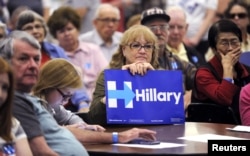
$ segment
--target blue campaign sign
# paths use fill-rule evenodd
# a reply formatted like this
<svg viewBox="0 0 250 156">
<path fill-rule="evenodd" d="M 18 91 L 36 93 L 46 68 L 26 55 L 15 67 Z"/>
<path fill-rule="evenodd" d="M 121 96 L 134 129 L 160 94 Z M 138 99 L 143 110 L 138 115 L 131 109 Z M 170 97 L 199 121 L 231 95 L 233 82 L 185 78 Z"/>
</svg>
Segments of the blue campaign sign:
<svg viewBox="0 0 250 156">
<path fill-rule="evenodd" d="M 182 72 L 177 70 L 173 71 L 161 70 L 151 70 L 147 72 L 144 76 L 138 75 L 133 75 L 127 70 L 116 70 L 108 69 L 104 71 L 105 88 L 106 100 L 107 122 L 109 124 L 179 124 L 185 122 L 184 103 L 183 98 L 184 93 L 182 77 Z"/>
</svg>

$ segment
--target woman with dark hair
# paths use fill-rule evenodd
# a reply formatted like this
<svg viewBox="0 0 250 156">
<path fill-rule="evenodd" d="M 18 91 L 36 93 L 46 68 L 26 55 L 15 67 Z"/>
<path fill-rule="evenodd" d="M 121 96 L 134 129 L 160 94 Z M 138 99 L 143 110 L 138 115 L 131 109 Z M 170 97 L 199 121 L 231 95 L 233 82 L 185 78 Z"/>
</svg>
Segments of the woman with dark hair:
<svg viewBox="0 0 250 156">
<path fill-rule="evenodd" d="M 27 137 L 24 131 L 19 122 L 16 118 L 13 117 L 12 112 L 12 104 L 14 89 L 14 76 L 9 64 L 0 57 L 0 111 L 0 155 L 12 154 L 30 156 L 32 155 L 27 139 Z"/>
<path fill-rule="evenodd" d="M 84 86 L 86 88 L 87 94 L 92 102 L 92 94 L 95 87 L 95 83 L 99 73 L 108 65 L 108 63 L 104 56 L 104 55 L 100 48 L 96 45 L 92 43 L 84 42 L 79 40 L 79 34 L 81 26 L 81 19 L 78 13 L 72 8 L 67 6 L 63 6 L 54 11 L 50 17 L 48 21 L 48 25 L 50 32 L 54 38 L 58 40 L 59 44 L 65 51 L 65 52 L 69 58 L 69 61 L 75 65 L 81 68 Z M 88 107 L 87 105 L 86 111 L 88 111 Z"/>
<path fill-rule="evenodd" d="M 250 10 L 249 12 L 250 6 L 249 8 L 248 4 L 243 1 L 231 1 L 228 6 L 226 10 L 225 11 L 225 16 L 228 20 L 229 19 L 235 23 L 240 29 L 242 33 L 242 40 L 243 40 L 241 45 L 242 51 L 243 52 L 250 51 L 250 35 L 248 31 L 248 30 L 250 27 Z"/>
<path fill-rule="evenodd" d="M 250 80 L 249 67 L 239 63 L 239 57 L 242 52 L 241 47 L 242 39 L 242 35 L 241 31 L 235 23 L 229 20 L 224 20 L 216 21 L 211 27 L 209 31 L 208 38 L 209 44 L 214 54 L 213 58 L 204 66 L 199 68 L 196 73 L 195 80 L 195 88 L 192 94 L 192 102 L 196 102 L 213 103 L 221 105 L 228 106 L 232 107 L 237 116 L 240 122 L 239 111 L 239 94 L 241 87 L 247 84 Z"/>
</svg>

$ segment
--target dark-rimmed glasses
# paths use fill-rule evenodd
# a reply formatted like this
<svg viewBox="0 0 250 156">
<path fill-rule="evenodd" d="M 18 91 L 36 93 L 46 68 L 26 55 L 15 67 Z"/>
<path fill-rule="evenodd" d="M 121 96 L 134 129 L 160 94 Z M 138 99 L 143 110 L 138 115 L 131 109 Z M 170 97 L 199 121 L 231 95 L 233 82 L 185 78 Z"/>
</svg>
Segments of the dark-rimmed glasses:
<svg viewBox="0 0 250 156">
<path fill-rule="evenodd" d="M 231 13 L 233 14 L 229 14 L 229 18 L 231 19 L 235 19 L 236 15 L 239 19 L 243 19 L 247 17 L 247 14 L 245 13 Z"/>
<path fill-rule="evenodd" d="M 145 51 L 152 51 L 154 49 L 154 45 L 150 44 L 141 45 L 140 43 L 132 43 L 128 45 L 130 48 L 130 49 L 135 50 L 141 50 L 139 49 L 144 48 Z"/>
<path fill-rule="evenodd" d="M 63 93 L 60 89 L 56 88 L 57 91 L 59 92 L 63 99 L 63 101 L 68 101 L 72 96 L 72 94 L 68 94 L 68 95 Z"/>
</svg>

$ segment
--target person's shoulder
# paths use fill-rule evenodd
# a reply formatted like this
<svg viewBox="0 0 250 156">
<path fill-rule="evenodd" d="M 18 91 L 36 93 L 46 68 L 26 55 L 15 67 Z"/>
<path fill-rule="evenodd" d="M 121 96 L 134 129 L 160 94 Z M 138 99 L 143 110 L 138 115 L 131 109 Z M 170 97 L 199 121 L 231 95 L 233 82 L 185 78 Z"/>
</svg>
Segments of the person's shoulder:
<svg viewBox="0 0 250 156">
<path fill-rule="evenodd" d="M 58 47 L 58 45 L 54 43 L 48 41 L 44 41 L 43 44 L 45 46 Z"/>
<path fill-rule="evenodd" d="M 44 48 L 46 48 L 46 50 L 50 50 L 53 49 L 57 50 L 64 51 L 64 49 L 58 45 L 54 43 L 49 42 L 45 41 L 47 42 L 43 42 Z"/>
<path fill-rule="evenodd" d="M 183 43 L 185 50 L 186 48 L 187 53 L 189 53 L 193 55 L 198 55 L 200 58 L 200 54 L 194 47 L 188 46 L 184 44 Z"/>
<path fill-rule="evenodd" d="M 80 40 L 88 39 L 90 37 L 94 35 L 94 30 L 90 30 L 92 31 L 89 31 L 85 33 L 80 34 L 79 37 Z"/>
<path fill-rule="evenodd" d="M 106 68 L 101 71 L 98 76 L 98 80 L 97 81 L 99 80 L 99 82 L 101 78 L 103 82 L 104 79 L 105 73 L 105 70 L 108 69 L 109 69 L 111 68 Z"/>
<path fill-rule="evenodd" d="M 197 68 L 197 72 L 196 75 L 198 76 L 195 76 L 199 79 L 201 77 L 206 77 L 210 75 L 210 76 L 213 75 L 218 79 L 221 79 L 218 75 L 217 73 L 211 65 L 212 64 L 207 63 L 205 64 L 204 64 Z"/>
<path fill-rule="evenodd" d="M 26 95 L 26 93 L 17 92 L 17 90 L 14 94 L 14 98 L 13 103 L 14 103 L 14 108 L 16 108 L 15 106 L 24 107 L 29 105 L 29 106 L 33 107 L 33 100 L 32 102 L 30 98 L 28 98 L 29 96 L 32 98 L 32 97 L 37 100 L 39 99 L 36 97 L 31 96 L 29 94 Z"/>
<path fill-rule="evenodd" d="M 14 99 L 26 99 L 24 94 L 20 92 L 16 91 L 14 93 Z"/>
<path fill-rule="evenodd" d="M 88 47 L 95 47 L 93 48 L 98 47 L 99 47 L 99 46 L 91 42 L 85 41 L 80 41 L 80 44 Z"/>
<path fill-rule="evenodd" d="M 176 60 L 174 61 L 176 61 L 182 64 L 184 68 L 186 67 L 191 68 L 195 68 L 196 70 L 196 67 L 193 63 L 186 61 L 182 59 L 178 56 L 174 54 L 173 55 L 172 57 Z"/>
<path fill-rule="evenodd" d="M 117 38 L 121 38 L 123 35 L 123 33 L 118 31 L 115 31 L 114 36 L 119 37 Z"/>
<path fill-rule="evenodd" d="M 123 33 L 118 31 L 117 31 L 116 30 L 112 37 L 113 43 L 115 44 L 119 44 L 121 39 L 123 35 Z"/>
<path fill-rule="evenodd" d="M 101 51 L 100 47 L 97 45 L 91 42 L 84 41 L 80 41 L 80 47 L 84 50 L 88 52 L 94 53 L 97 52 Z"/>
<path fill-rule="evenodd" d="M 250 93 L 250 83 L 248 83 L 248 84 L 242 87 L 242 91 L 246 91 L 246 92 Z"/>
</svg>

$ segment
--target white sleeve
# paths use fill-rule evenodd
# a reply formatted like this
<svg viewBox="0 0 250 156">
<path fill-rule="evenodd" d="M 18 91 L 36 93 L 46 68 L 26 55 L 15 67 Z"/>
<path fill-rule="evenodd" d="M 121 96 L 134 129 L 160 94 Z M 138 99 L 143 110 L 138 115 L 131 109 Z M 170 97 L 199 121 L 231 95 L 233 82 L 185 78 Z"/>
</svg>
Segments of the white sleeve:
<svg viewBox="0 0 250 156">
<path fill-rule="evenodd" d="M 50 0 L 42 0 L 43 9 L 44 8 L 50 8 L 51 7 L 51 3 Z"/>
<path fill-rule="evenodd" d="M 26 134 L 23 129 L 19 121 L 15 118 L 13 118 L 12 123 L 13 121 L 12 132 L 14 135 L 14 141 L 16 141 L 23 138 L 27 138 Z"/>
<path fill-rule="evenodd" d="M 218 4 L 218 0 L 207 0 L 207 2 L 205 6 L 210 9 L 215 10 L 217 10 Z"/>
</svg>

